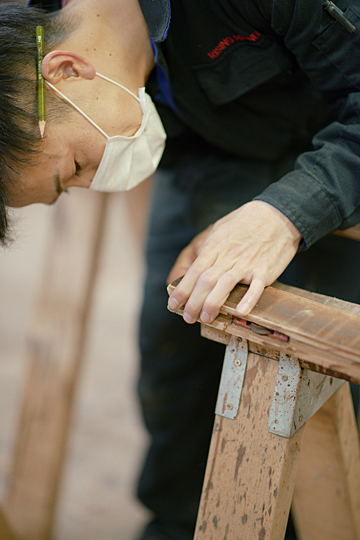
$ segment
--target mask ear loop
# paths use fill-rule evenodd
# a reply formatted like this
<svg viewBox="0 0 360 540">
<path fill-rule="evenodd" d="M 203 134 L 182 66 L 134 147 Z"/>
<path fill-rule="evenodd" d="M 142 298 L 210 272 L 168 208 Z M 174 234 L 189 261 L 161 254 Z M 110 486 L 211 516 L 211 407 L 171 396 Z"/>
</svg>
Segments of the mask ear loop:
<svg viewBox="0 0 360 540">
<path fill-rule="evenodd" d="M 109 78 L 105 76 L 100 74 L 101 73 L 96 72 L 96 76 L 97 76 L 111 83 L 116 85 L 125 91 L 129 94 L 139 102 L 141 101 L 139 97 L 138 97 L 127 88 L 119 83 L 110 79 Z"/>
<path fill-rule="evenodd" d="M 88 115 L 85 113 L 76 105 L 59 90 L 53 85 L 47 81 L 45 80 L 46 84 L 51 88 L 57 93 L 66 101 L 71 105 L 84 117 L 107 139 L 111 138 L 94 122 L 94 121 L 90 119 Z"/>
</svg>

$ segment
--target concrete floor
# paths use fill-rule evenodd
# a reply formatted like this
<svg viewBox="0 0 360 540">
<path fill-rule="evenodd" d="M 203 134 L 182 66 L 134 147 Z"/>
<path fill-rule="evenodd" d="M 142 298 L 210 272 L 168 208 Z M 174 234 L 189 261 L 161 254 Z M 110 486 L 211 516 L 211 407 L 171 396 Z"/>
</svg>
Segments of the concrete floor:
<svg viewBox="0 0 360 540">
<path fill-rule="evenodd" d="M 85 364 L 77 397 L 67 459 L 65 467 L 58 506 L 54 540 L 132 540 L 149 517 L 147 512 L 135 499 L 134 492 L 137 476 L 147 439 L 141 423 L 135 390 L 138 361 L 136 330 L 143 271 L 142 247 L 129 216 L 127 197 L 116 193 L 111 199 L 105 247 L 96 292 L 95 305 L 93 309 Z M 0 250 L 0 288 L 1 292 L 0 325 L 0 499 L 5 496 L 12 449 L 27 366 L 26 357 L 26 337 L 36 303 L 37 292 L 41 284 L 42 264 L 47 248 L 47 229 L 54 209 L 39 205 L 15 211 L 17 240 L 9 250 Z"/>
</svg>

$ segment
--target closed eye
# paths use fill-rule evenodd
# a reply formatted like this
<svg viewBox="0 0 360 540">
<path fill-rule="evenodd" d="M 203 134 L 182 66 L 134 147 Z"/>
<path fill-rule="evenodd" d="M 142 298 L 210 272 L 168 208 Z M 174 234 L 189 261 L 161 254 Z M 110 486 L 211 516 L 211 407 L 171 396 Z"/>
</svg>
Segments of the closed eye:
<svg viewBox="0 0 360 540">
<path fill-rule="evenodd" d="M 80 164 L 76 161 L 75 162 L 75 176 L 78 176 L 79 178 L 80 174 L 81 168 Z"/>
</svg>

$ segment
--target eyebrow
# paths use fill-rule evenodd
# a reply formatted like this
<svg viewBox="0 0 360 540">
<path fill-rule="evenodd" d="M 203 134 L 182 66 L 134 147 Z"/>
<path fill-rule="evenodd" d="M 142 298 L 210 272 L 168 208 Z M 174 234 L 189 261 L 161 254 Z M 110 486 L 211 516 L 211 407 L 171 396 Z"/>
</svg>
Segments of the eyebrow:
<svg viewBox="0 0 360 540">
<path fill-rule="evenodd" d="M 58 195 L 51 203 L 48 203 L 48 205 L 52 205 L 58 200 L 60 195 L 64 192 L 66 192 L 61 186 L 59 173 L 56 173 L 53 177 L 53 181 L 56 191 Z"/>
<path fill-rule="evenodd" d="M 61 186 L 60 181 L 60 177 L 59 173 L 56 173 L 53 178 L 54 185 L 57 193 L 60 195 L 62 194 L 64 190 L 63 189 Z"/>
</svg>

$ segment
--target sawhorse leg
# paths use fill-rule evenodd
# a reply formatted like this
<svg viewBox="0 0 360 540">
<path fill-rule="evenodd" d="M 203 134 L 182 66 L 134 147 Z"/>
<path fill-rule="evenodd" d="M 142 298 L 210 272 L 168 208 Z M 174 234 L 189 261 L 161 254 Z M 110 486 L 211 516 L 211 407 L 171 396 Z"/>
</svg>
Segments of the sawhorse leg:
<svg viewBox="0 0 360 540">
<path fill-rule="evenodd" d="M 234 419 L 216 416 L 194 540 L 283 540 L 295 485 L 297 468 L 305 425 L 299 428 L 304 420 L 298 411 L 296 421 L 292 422 L 295 432 L 288 438 L 269 432 L 268 426 L 270 411 L 275 426 L 278 421 L 275 383 L 282 380 L 288 386 L 288 375 L 281 375 L 275 351 L 262 348 L 255 352 L 249 352 L 238 411 Z M 336 435 L 340 446 L 346 444 L 343 440 L 351 438 L 352 454 L 356 463 L 352 470 L 359 465 L 359 447 L 354 423 L 338 430 Z M 353 535 L 344 537 L 341 533 L 330 538 L 338 540 L 359 539 L 356 525 L 359 514 L 356 501 L 345 517 L 355 524 L 351 530 Z M 234 408 L 226 391 L 223 395 L 223 410 Z M 302 523 L 306 518 L 306 512 L 300 506 L 300 496 L 296 516 Z M 360 493 L 360 474 L 352 482 L 352 490 Z M 325 536 L 310 535 L 306 532 L 300 539 L 313 540 L 322 540 Z M 227 349 L 227 354 L 238 347 L 233 337 Z M 237 351 L 233 353 L 233 363 L 238 366 L 242 363 Z M 285 388 L 284 402 L 293 400 L 293 394 L 286 394 Z M 327 495 L 326 486 L 322 497 L 326 504 Z M 324 407 L 325 415 L 331 403 Z M 339 414 L 338 407 L 331 414 Z"/>
<path fill-rule="evenodd" d="M 307 423 L 303 441 L 294 494 L 293 506 L 292 510 L 299 540 L 351 540 L 360 538 L 360 463 L 358 446 L 358 438 L 349 386 L 345 383 Z"/>
<path fill-rule="evenodd" d="M 15 538 L 12 533 L 4 516 L 3 515 L 1 508 L 0 510 L 0 540 L 15 540 Z"/>
<path fill-rule="evenodd" d="M 29 370 L 15 446 L 8 491 L 4 505 L 5 515 L 19 540 L 47 540 L 51 537 L 56 503 L 69 428 L 74 397 L 84 355 L 87 324 L 93 297 L 106 216 L 108 195 L 79 190 L 57 204 L 55 218 L 52 224 L 51 243 L 36 314 L 33 321 L 28 342 L 29 360 Z"/>
</svg>

